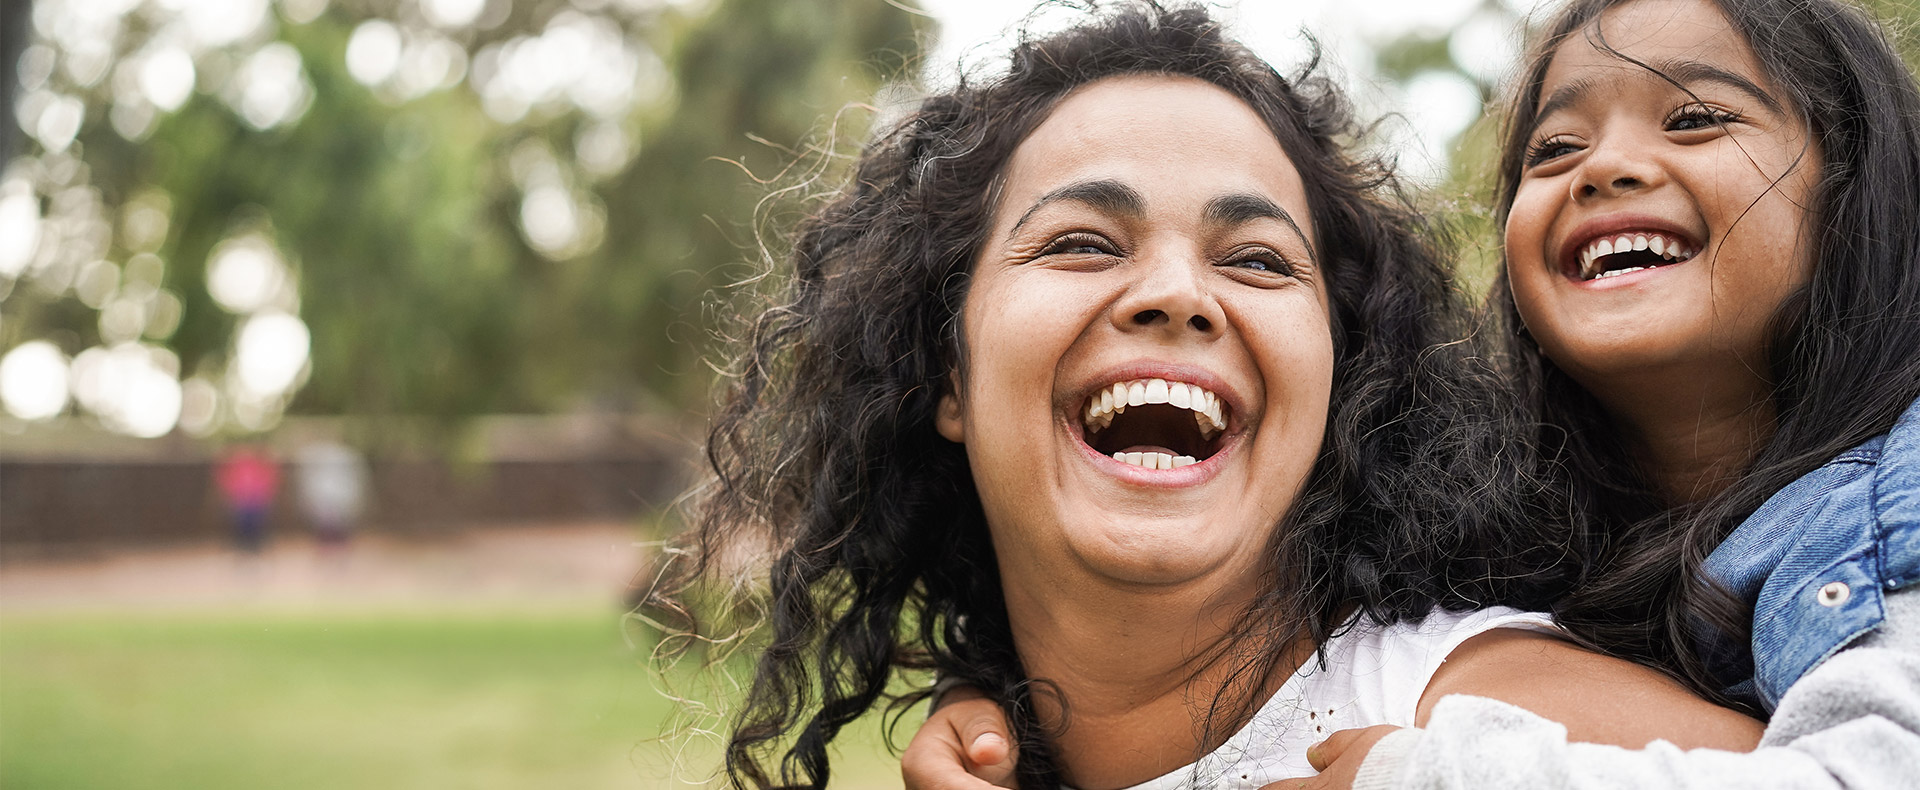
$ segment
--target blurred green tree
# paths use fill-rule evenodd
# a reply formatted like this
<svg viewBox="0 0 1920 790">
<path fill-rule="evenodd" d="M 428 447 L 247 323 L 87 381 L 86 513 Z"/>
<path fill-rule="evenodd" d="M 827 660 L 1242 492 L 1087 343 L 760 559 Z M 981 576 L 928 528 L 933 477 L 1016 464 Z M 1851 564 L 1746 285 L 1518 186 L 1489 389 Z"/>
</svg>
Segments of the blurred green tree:
<svg viewBox="0 0 1920 790">
<path fill-rule="evenodd" d="M 104 350 L 137 348 L 131 359 L 173 379 L 180 420 L 199 431 L 264 429 L 281 412 L 429 417 L 444 421 L 491 413 L 694 408 L 708 388 L 705 299 L 755 255 L 755 208 L 772 189 L 752 176 L 777 172 L 828 132 L 858 141 L 874 113 L 841 109 L 871 100 L 890 81 L 905 79 L 919 49 L 921 19 L 881 0 L 719 0 L 705 4 L 654 0 L 420 0 L 395 6 L 370 0 L 229 0 L 211 4 L 242 23 L 161 3 L 39 0 L 22 65 L 19 122 L 31 138 L 1 180 L 16 209 L 30 204 L 38 242 L 0 262 L 0 350 L 46 340 L 70 358 L 81 410 L 130 433 L 152 432 L 165 421 L 85 391 L 106 372 L 126 378 Z"/>
</svg>

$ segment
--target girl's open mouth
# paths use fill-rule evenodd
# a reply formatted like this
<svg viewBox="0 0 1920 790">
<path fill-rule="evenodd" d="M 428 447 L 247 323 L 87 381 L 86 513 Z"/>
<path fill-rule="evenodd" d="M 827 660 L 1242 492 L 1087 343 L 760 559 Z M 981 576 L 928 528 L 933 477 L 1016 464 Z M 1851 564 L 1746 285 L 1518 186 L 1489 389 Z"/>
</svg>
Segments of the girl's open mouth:
<svg viewBox="0 0 1920 790">
<path fill-rule="evenodd" d="M 1595 281 L 1683 262 L 1692 258 L 1698 251 L 1697 245 L 1677 235 L 1662 231 L 1637 230 L 1611 233 L 1592 239 L 1576 250 L 1567 266 L 1568 276 L 1579 281 Z"/>
<path fill-rule="evenodd" d="M 1091 448 L 1120 462 L 1148 469 L 1175 469 L 1208 460 L 1218 451 L 1230 417 L 1225 403 L 1212 392 L 1197 385 L 1157 378 L 1146 378 L 1117 382 L 1090 395 L 1081 416 L 1082 438 Z"/>
</svg>

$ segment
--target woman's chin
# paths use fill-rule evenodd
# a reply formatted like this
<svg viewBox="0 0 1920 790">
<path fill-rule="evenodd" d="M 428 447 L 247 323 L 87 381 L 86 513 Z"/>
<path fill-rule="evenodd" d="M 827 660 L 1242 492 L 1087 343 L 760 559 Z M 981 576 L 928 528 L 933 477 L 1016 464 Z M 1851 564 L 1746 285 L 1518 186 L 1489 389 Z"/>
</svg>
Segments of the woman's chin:
<svg viewBox="0 0 1920 790">
<path fill-rule="evenodd" d="M 1106 523 L 1068 532 L 1067 540 L 1073 556 L 1092 578 L 1121 586 L 1181 586 L 1230 575 L 1242 569 L 1250 574 L 1258 565 L 1245 542 L 1217 533 L 1222 521 L 1202 518 L 1164 518 L 1120 516 Z"/>
</svg>

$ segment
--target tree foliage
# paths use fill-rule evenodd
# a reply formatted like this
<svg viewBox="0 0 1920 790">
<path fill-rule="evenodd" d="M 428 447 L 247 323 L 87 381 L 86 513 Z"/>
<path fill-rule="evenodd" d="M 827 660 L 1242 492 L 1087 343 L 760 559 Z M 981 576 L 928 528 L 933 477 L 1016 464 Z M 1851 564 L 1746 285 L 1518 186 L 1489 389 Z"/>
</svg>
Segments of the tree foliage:
<svg viewBox="0 0 1920 790">
<path fill-rule="evenodd" d="M 142 59 L 180 37 L 181 24 L 154 5 L 134 3 L 109 31 L 111 61 L 91 84 L 72 73 L 87 44 L 60 38 L 58 21 L 93 0 L 39 0 L 28 53 L 21 124 L 41 139 L 49 101 L 78 99 L 86 117 L 69 144 L 30 139 L 4 177 L 15 192 L 28 184 L 44 221 L 36 259 L 12 278 L 0 271 L 0 350 L 48 339 L 70 358 L 89 348 L 137 342 L 109 331 L 102 317 L 119 293 L 83 301 L 75 287 L 95 258 L 114 265 L 126 290 L 133 256 L 150 251 L 164 263 L 160 289 L 178 302 L 178 323 L 133 333 L 186 380 L 201 379 L 231 401 L 240 329 L 249 317 L 210 294 L 209 265 L 234 238 L 266 238 L 297 285 L 272 308 L 294 312 L 310 331 L 310 365 L 272 411 L 452 418 L 491 413 L 697 406 L 711 380 L 700 360 L 709 326 L 701 304 L 755 252 L 751 227 L 756 205 L 770 190 L 751 174 L 777 172 L 838 119 L 842 136 L 859 140 L 872 113 L 841 110 L 871 100 L 887 82 L 904 78 L 918 48 L 917 18 L 884 1 L 740 0 L 674 4 L 634 0 L 508 2 L 489 0 L 467 24 L 434 25 L 427 0 L 400 5 L 348 0 L 295 23 L 284 0 L 254 35 L 224 45 L 189 47 L 196 90 L 174 111 L 158 110 L 144 126 L 114 113 L 139 103 Z M 291 120 L 262 126 L 241 96 L 253 55 L 280 43 L 298 52 L 304 104 Z M 401 35 L 400 64 L 372 85 L 349 65 L 371 21 Z M 427 45 L 458 48 L 451 76 L 408 86 L 405 71 Z M 146 247 L 126 237 L 126 219 L 137 205 L 158 205 L 166 218 L 164 238 Z M 580 79 L 539 96 L 502 99 L 544 69 L 572 69 Z M 62 213 L 61 194 L 91 195 L 92 212 Z M 596 35 L 623 43 L 596 56 L 574 49 Z M 91 249 L 76 249 L 71 231 L 89 221 Z M 603 68 L 628 69 L 627 79 L 588 80 Z M 237 429 L 266 427 L 272 415 L 250 415 Z"/>
</svg>

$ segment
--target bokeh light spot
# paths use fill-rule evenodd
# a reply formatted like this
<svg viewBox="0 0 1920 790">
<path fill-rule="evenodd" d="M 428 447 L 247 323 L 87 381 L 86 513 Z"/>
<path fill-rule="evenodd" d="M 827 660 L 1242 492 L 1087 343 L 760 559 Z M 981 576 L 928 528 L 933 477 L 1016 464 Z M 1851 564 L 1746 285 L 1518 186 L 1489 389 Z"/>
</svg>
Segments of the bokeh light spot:
<svg viewBox="0 0 1920 790">
<path fill-rule="evenodd" d="M 214 249 L 208 269 L 208 287 L 210 295 L 225 309 L 238 314 L 253 313 L 276 301 L 288 283 L 285 265 L 276 249 L 265 239 L 257 235 L 248 235 L 223 242 Z"/>
<path fill-rule="evenodd" d="M 68 361 L 55 345 L 47 341 L 35 340 L 17 346 L 0 359 L 0 400 L 11 415 L 26 420 L 42 420 L 58 415 L 66 406 L 69 392 Z"/>
<path fill-rule="evenodd" d="M 401 61 L 403 41 L 399 30 L 389 22 L 376 19 L 361 23 L 351 35 L 346 52 L 347 69 L 356 81 L 369 86 L 379 85 L 393 75 Z"/>
<path fill-rule="evenodd" d="M 248 394 L 264 398 L 281 396 L 295 387 L 306 367 L 310 351 L 310 336 L 308 328 L 298 317 L 286 313 L 270 312 L 250 317 L 241 327 L 236 345 L 236 367 L 240 386 Z"/>
</svg>

